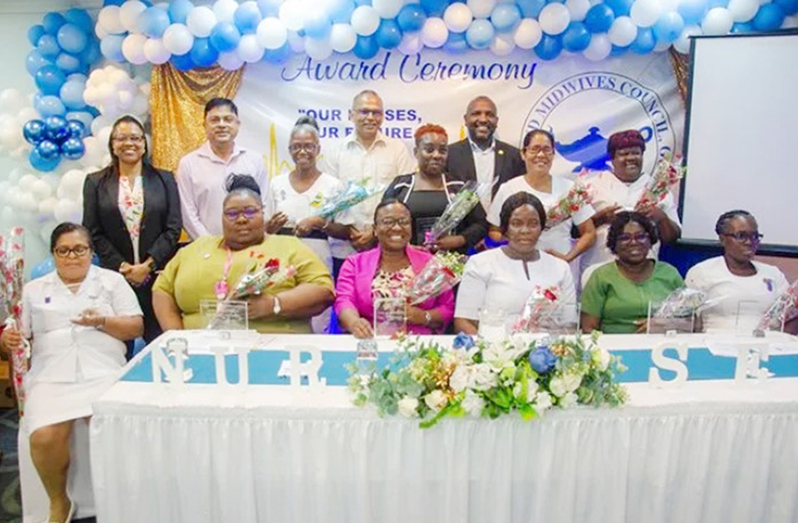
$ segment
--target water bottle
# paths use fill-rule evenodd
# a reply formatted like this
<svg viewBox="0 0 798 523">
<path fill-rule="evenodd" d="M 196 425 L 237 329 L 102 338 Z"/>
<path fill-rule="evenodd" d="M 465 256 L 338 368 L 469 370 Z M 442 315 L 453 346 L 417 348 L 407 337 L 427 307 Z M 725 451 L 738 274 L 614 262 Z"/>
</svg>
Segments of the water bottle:
<svg viewBox="0 0 798 523">
<path fill-rule="evenodd" d="M 357 358 L 356 358 L 358 374 L 359 376 L 368 378 L 377 373 L 377 366 L 378 354 L 376 341 L 372 339 L 364 339 L 358 341 L 357 346 Z"/>
</svg>

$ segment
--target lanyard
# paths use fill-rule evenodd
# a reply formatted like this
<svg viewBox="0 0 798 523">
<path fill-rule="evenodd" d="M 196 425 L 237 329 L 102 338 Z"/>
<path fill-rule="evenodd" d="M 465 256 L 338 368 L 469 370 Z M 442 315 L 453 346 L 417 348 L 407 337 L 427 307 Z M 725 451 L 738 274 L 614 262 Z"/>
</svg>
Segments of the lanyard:
<svg viewBox="0 0 798 523">
<path fill-rule="evenodd" d="M 229 288 L 227 281 L 227 279 L 231 270 L 233 261 L 233 254 L 231 249 L 226 245 L 227 258 L 224 267 L 224 271 L 221 279 L 216 282 L 214 289 L 216 297 L 218 301 L 223 301 L 227 296 Z"/>
</svg>

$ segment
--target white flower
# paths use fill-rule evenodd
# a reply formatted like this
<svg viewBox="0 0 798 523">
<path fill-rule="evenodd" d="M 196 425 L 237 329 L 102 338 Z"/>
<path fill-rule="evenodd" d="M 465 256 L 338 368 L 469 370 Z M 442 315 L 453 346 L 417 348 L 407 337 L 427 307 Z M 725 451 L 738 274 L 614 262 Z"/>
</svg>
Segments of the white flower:
<svg viewBox="0 0 798 523">
<path fill-rule="evenodd" d="M 603 348 L 598 348 L 599 356 L 600 354 L 598 363 L 600 371 L 605 371 L 609 366 L 611 359 L 611 355 L 609 351 Z"/>
<path fill-rule="evenodd" d="M 417 416 L 418 399 L 409 396 L 405 396 L 398 401 L 398 408 L 399 412 L 403 417 L 408 418 L 412 418 Z"/>
<path fill-rule="evenodd" d="M 484 363 L 479 364 L 472 365 L 472 384 L 470 388 L 483 391 L 496 386 L 498 382 L 498 376 L 491 367 L 491 365 Z"/>
<path fill-rule="evenodd" d="M 464 365 L 458 365 L 452 374 L 449 379 L 449 385 L 456 394 L 466 389 L 469 385 L 471 378 L 469 368 Z"/>
<path fill-rule="evenodd" d="M 490 364 L 498 373 L 505 368 L 515 367 L 515 360 L 521 351 L 509 344 L 502 342 L 496 342 L 488 346 L 483 352 L 484 361 Z"/>
<path fill-rule="evenodd" d="M 538 383 L 536 381 L 527 379 L 527 401 L 531 401 L 534 397 L 539 387 Z M 523 381 L 519 381 L 514 384 L 513 390 L 513 394 L 515 398 L 520 398 Z"/>
<path fill-rule="evenodd" d="M 535 409 L 540 413 L 548 409 L 552 406 L 552 402 L 551 397 L 549 393 L 545 391 L 542 391 L 537 393 L 535 397 Z"/>
<path fill-rule="evenodd" d="M 437 389 L 431 392 L 424 397 L 424 401 L 429 408 L 436 412 L 440 411 L 441 409 L 445 407 L 448 401 L 444 393 L 441 390 Z"/>
<path fill-rule="evenodd" d="M 480 416 L 485 403 L 481 396 L 471 390 L 467 390 L 461 405 L 468 414 L 472 416 Z"/>
<path fill-rule="evenodd" d="M 578 373 L 571 372 L 567 372 L 563 374 L 562 378 L 565 388 L 567 392 L 572 392 L 579 388 L 582 380 L 582 375 Z M 561 396 L 561 393 L 556 395 Z"/>
<path fill-rule="evenodd" d="M 561 397 L 565 395 L 568 391 L 564 382 L 561 377 L 555 377 L 550 381 L 549 388 L 552 394 L 557 397 Z"/>
<path fill-rule="evenodd" d="M 560 400 L 559 405 L 563 408 L 569 408 L 577 404 L 577 396 L 574 392 L 569 392 L 563 396 Z"/>
</svg>

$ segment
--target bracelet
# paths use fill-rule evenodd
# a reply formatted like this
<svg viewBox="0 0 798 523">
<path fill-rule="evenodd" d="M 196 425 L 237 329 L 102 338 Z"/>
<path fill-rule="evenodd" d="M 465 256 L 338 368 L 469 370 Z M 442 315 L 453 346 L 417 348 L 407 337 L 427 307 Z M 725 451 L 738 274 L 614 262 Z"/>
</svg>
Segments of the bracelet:
<svg viewBox="0 0 798 523">
<path fill-rule="evenodd" d="M 431 311 L 425 311 L 424 317 L 425 321 L 425 326 L 429 326 L 431 324 L 432 320 L 432 316 L 430 312 Z"/>
<path fill-rule="evenodd" d="M 107 320 L 107 316 L 103 316 L 102 319 L 102 323 L 94 327 L 96 328 L 96 329 L 101 331 L 105 331 Z"/>
</svg>

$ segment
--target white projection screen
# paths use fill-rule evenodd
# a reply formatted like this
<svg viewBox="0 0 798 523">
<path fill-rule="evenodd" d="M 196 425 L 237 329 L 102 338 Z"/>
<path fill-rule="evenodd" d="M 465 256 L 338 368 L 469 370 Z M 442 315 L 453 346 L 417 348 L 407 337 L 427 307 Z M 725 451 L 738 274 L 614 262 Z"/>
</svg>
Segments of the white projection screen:
<svg viewBox="0 0 798 523">
<path fill-rule="evenodd" d="M 757 218 L 760 232 L 764 234 L 762 249 L 783 254 L 798 255 L 798 31 L 769 34 L 695 38 L 692 45 L 691 82 L 686 123 L 685 156 L 688 172 L 681 189 L 681 205 L 683 224 L 682 239 L 687 242 L 717 241 L 714 225 L 719 215 L 733 209 L 746 209 Z"/>
</svg>

